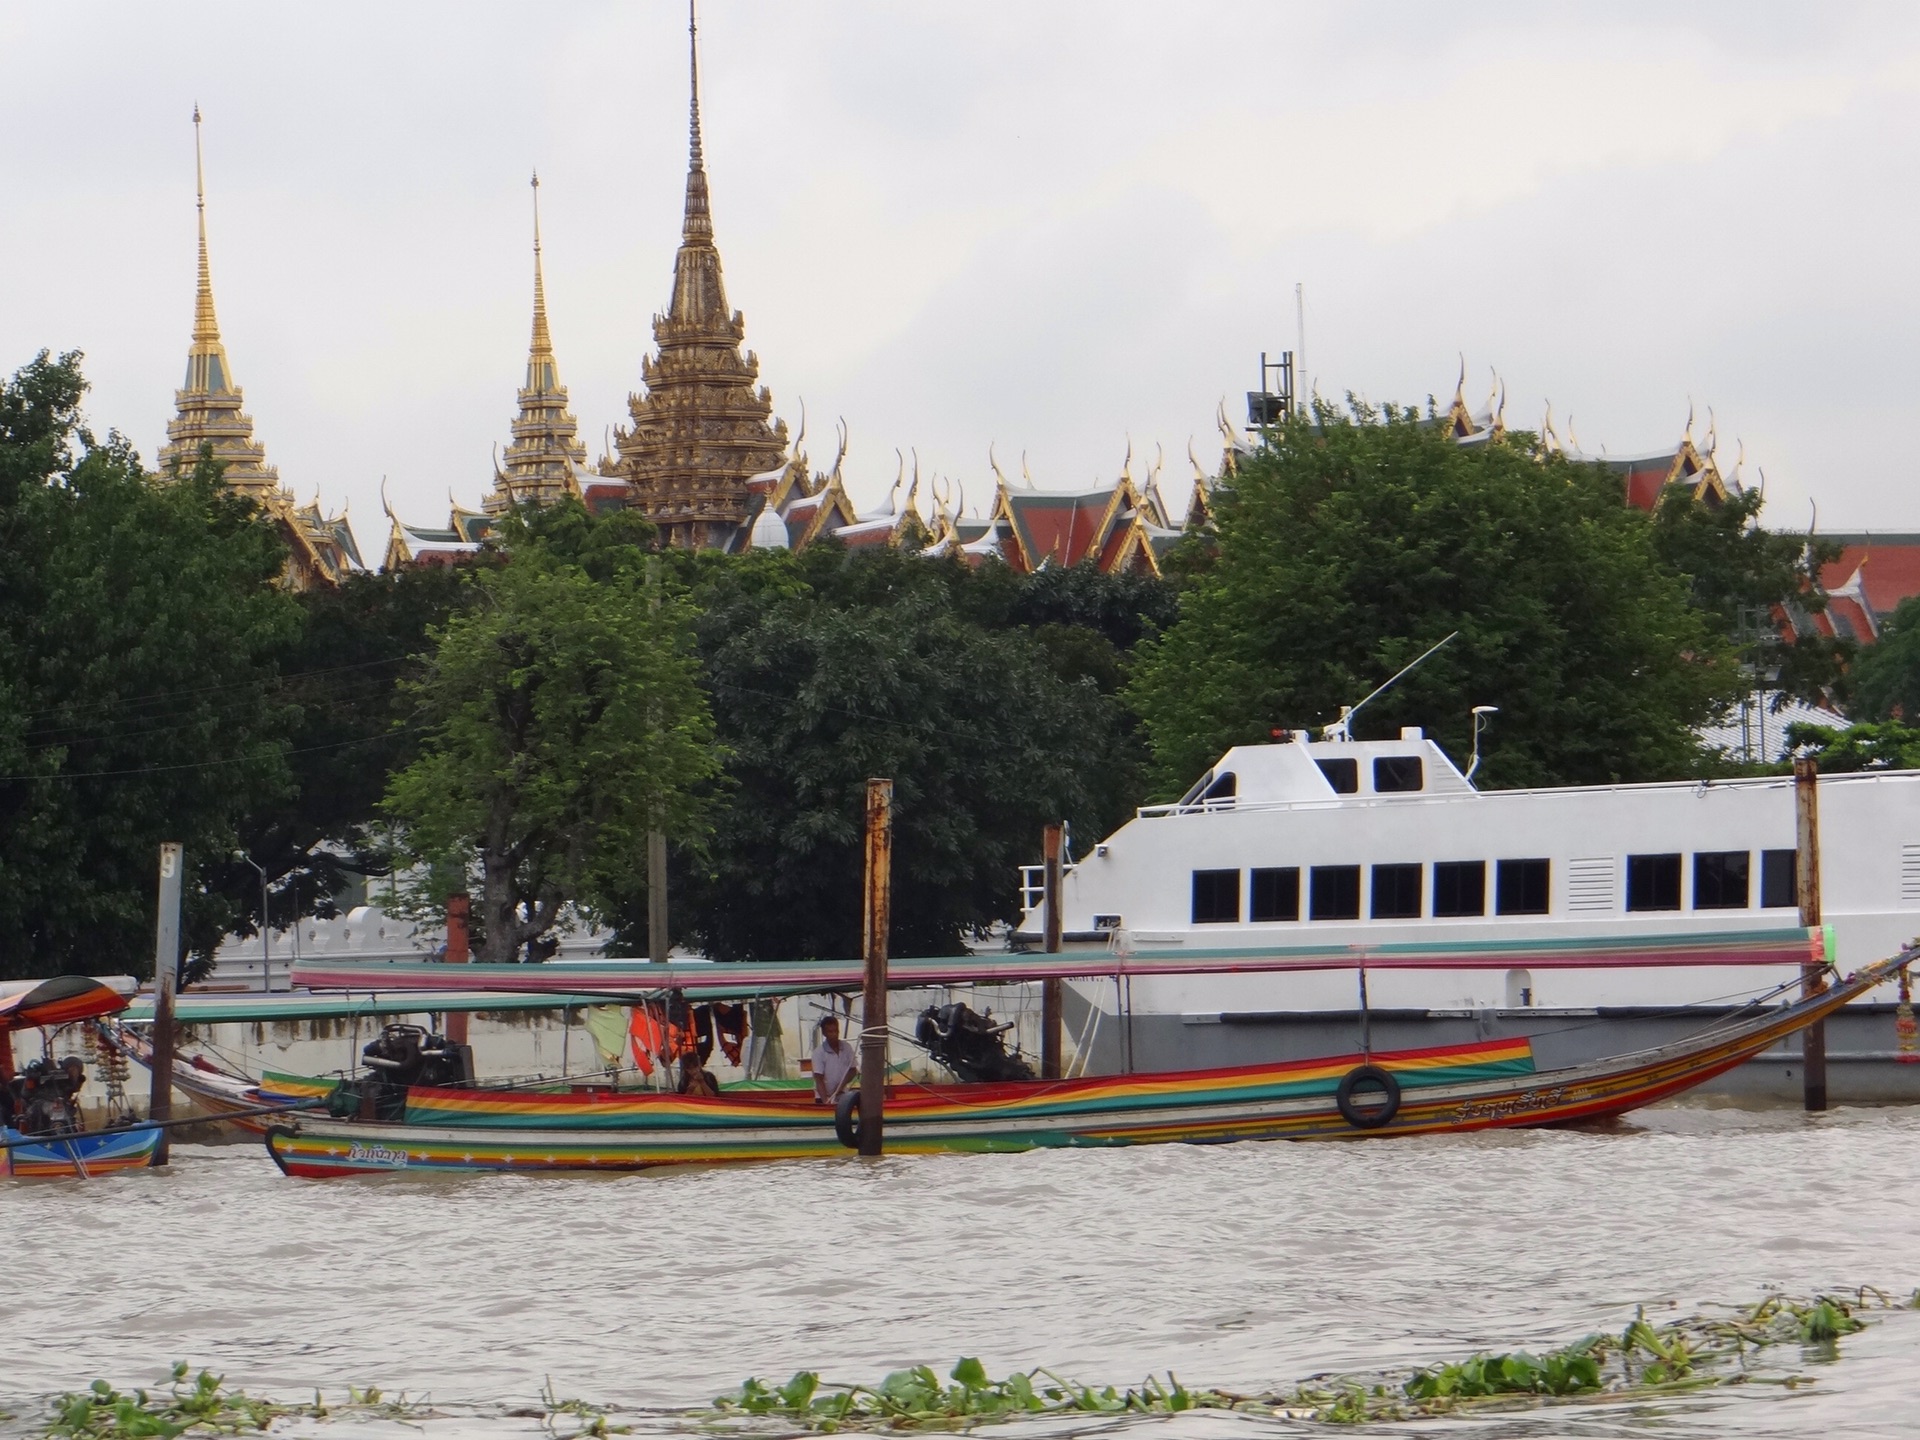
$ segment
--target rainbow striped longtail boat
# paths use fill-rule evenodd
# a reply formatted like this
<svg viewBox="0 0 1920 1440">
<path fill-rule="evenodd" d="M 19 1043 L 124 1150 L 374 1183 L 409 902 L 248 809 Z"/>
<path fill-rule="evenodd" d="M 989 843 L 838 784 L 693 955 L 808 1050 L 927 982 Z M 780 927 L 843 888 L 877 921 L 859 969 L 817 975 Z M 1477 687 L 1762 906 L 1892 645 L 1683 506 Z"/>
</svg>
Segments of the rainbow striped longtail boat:
<svg viewBox="0 0 1920 1440">
<path fill-rule="evenodd" d="M 1876 963 L 1791 1006 L 1759 1008 L 1665 1047 L 1539 1072 L 1527 1038 L 1235 1068 L 1107 1076 L 1073 1080 L 890 1087 L 885 1098 L 885 1148 L 890 1153 L 1007 1152 L 1044 1148 L 1405 1135 L 1559 1125 L 1610 1118 L 1682 1092 L 1749 1059 L 1894 976 L 1920 954 L 1914 949 Z M 407 1093 L 404 1119 L 385 1121 L 306 1116 L 267 1129 L 266 1148 L 285 1173 L 305 1179 L 409 1171 L 608 1172 L 665 1166 L 817 1158 L 847 1153 L 831 1114 L 804 1095 L 754 1093 L 702 1098 L 657 1094 L 562 1095 L 415 1087 Z M 1805 937 L 1812 959 L 1819 932 Z"/>
<path fill-rule="evenodd" d="M 87 1178 L 151 1165 L 162 1131 L 151 1124 L 133 1124 L 90 1133 L 79 1130 L 78 1112 L 67 1104 L 72 1092 L 59 1071 L 37 1072 L 31 1067 L 16 1079 L 11 1037 L 18 1030 L 55 1028 L 113 1014 L 127 1007 L 132 981 L 123 990 L 96 979 L 62 975 L 0 997 L 0 1086 L 7 1087 L 4 1113 L 8 1122 L 0 1125 L 0 1178 Z M 36 1119 L 43 1122 L 26 1131 L 16 1126 Z"/>
</svg>

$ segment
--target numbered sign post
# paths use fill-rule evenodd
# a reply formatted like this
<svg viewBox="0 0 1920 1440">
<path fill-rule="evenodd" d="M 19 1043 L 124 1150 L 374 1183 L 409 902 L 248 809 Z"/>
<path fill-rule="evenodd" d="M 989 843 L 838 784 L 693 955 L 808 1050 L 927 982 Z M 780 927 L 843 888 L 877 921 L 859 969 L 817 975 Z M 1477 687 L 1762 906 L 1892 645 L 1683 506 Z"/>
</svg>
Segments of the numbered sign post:
<svg viewBox="0 0 1920 1440">
<path fill-rule="evenodd" d="M 151 1086 L 148 1118 L 161 1122 L 171 1120 L 172 1074 L 174 1051 L 174 998 L 177 985 L 183 864 L 183 846 L 177 842 L 167 842 L 160 848 L 154 979 L 154 1007 L 151 1052 Z M 167 1165 L 169 1158 L 168 1130 L 162 1128 L 152 1163 L 156 1166 Z"/>
</svg>

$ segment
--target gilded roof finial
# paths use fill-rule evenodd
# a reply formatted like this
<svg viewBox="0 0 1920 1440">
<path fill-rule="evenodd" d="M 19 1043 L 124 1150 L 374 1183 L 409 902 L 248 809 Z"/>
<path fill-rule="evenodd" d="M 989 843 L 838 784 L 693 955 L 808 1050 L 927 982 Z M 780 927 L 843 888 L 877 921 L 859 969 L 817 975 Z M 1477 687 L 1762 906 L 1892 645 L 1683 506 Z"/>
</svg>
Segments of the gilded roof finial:
<svg viewBox="0 0 1920 1440">
<path fill-rule="evenodd" d="M 193 111 L 193 122 L 195 131 L 196 199 L 198 226 L 198 275 L 193 339 L 196 344 L 218 342 L 219 334 L 212 295 L 205 215 L 204 176 L 201 131 L 202 118 L 196 102 Z"/>
<path fill-rule="evenodd" d="M 536 374 L 534 367 L 542 360 L 552 362 L 552 348 L 544 294 L 543 269 L 538 197 L 540 183 L 535 169 L 531 178 L 533 216 L 534 297 L 528 389 L 548 390 L 554 388 L 551 372 L 544 375 Z"/>
<path fill-rule="evenodd" d="M 712 228 L 707 179 L 705 175 L 698 87 L 697 15 L 694 0 L 689 0 L 690 106 L 690 156 L 683 230 L 683 241 L 712 241 Z"/>
</svg>

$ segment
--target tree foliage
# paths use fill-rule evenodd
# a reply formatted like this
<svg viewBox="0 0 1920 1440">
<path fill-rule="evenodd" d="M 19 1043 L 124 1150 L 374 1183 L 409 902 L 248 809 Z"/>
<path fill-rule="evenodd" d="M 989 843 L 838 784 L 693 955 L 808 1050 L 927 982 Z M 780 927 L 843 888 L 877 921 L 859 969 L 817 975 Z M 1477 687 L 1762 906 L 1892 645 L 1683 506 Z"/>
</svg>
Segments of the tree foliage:
<svg viewBox="0 0 1920 1440">
<path fill-rule="evenodd" d="M 1795 721 L 1787 727 L 1787 743 L 1797 754 L 1815 759 L 1822 773 L 1846 773 L 1871 770 L 1920 769 L 1920 729 L 1896 720 L 1862 722 L 1843 728 Z"/>
<path fill-rule="evenodd" d="M 1920 597 L 1908 597 L 1881 626 L 1876 642 L 1861 649 L 1852 664 L 1849 679 L 1850 713 L 1864 720 L 1920 721 Z"/>
<path fill-rule="evenodd" d="M 1082 576 L 1029 590 L 1007 572 L 877 550 L 848 552 L 828 543 L 805 551 L 681 558 L 702 611 L 695 628 L 728 766 L 709 844 L 680 852 L 674 928 L 718 959 L 839 957 L 860 953 L 864 782 L 876 776 L 894 780 L 892 952 L 900 955 L 954 953 L 966 932 L 1016 916 L 1016 866 L 1037 859 L 1041 826 L 1060 818 L 1095 836 L 1136 796 L 1113 773 L 1126 771 L 1127 738 L 1119 707 L 1092 676 L 1063 674 L 1029 622 L 1062 613 L 1041 595 L 1074 593 L 1069 610 L 1109 653 L 1108 626 L 1126 630 L 1131 599 Z"/>
<path fill-rule="evenodd" d="M 1535 455 L 1530 437 L 1516 434 L 1480 446 L 1461 446 L 1411 411 L 1355 406 L 1350 416 L 1328 407 L 1278 428 L 1217 495 L 1217 554 L 1183 592 L 1177 623 L 1144 646 L 1127 694 L 1149 729 L 1161 793 L 1178 794 L 1228 746 L 1265 740 L 1274 728 L 1325 724 L 1452 631 L 1460 636 L 1365 711 L 1357 732 L 1377 736 L 1421 724 L 1460 755 L 1466 750 L 1472 706 L 1498 705 L 1482 777 L 1494 785 L 1615 782 L 1683 775 L 1699 758 L 1693 728 L 1719 712 L 1744 684 L 1731 643 L 1653 544 L 1653 519 L 1621 504 L 1616 484 L 1595 469 Z"/>
<path fill-rule="evenodd" d="M 277 656 L 299 627 L 296 606 L 274 583 L 286 562 L 282 543 L 249 503 L 223 490 L 211 460 L 167 484 L 155 483 L 118 433 L 97 440 L 82 423 L 80 356 L 42 354 L 0 387 L 0 696 L 0 975 L 151 970 L 158 846 L 177 839 L 188 854 L 182 926 L 188 947 L 208 953 L 235 916 L 220 879 L 246 815 L 283 799 L 290 789 L 288 708 L 278 684 Z"/>
<path fill-rule="evenodd" d="M 433 877 L 452 869 L 478 877 L 480 954 L 495 963 L 536 954 L 570 902 L 590 917 L 613 903 L 643 861 L 645 833 L 655 823 L 681 834 L 695 833 L 699 810 L 694 788 L 717 770 L 711 722 L 690 649 L 688 608 L 677 592 L 649 582 L 647 556 L 638 543 L 652 529 L 634 515 L 597 526 L 575 505 L 532 525 L 510 517 L 504 528 L 507 564 L 471 570 L 472 601 L 440 628 L 427 674 L 407 686 L 422 735 L 420 754 L 391 780 L 385 806 L 402 829 L 404 851 Z M 436 908 L 443 894 L 419 897 Z"/>
</svg>

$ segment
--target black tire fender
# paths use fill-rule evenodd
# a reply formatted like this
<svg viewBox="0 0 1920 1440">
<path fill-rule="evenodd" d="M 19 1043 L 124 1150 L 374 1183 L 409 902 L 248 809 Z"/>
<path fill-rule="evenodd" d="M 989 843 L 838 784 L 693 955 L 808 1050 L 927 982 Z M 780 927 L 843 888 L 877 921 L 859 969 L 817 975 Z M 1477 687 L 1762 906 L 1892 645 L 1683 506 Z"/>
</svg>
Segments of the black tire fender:
<svg viewBox="0 0 1920 1440">
<path fill-rule="evenodd" d="M 836 1137 L 849 1150 L 859 1149 L 859 1091 L 851 1088 L 843 1091 L 835 1106 L 834 1127 Z"/>
<path fill-rule="evenodd" d="M 1388 1124 L 1396 1115 L 1400 1105 L 1401 1089 L 1398 1081 L 1390 1072 L 1370 1064 L 1364 1064 L 1349 1071 L 1341 1080 L 1336 1092 L 1336 1103 L 1343 1118 L 1357 1129 L 1374 1129 Z M 1355 1102 L 1355 1092 L 1363 1086 L 1376 1089 L 1383 1093 L 1383 1100 L 1378 1105 L 1363 1105 Z"/>
</svg>

